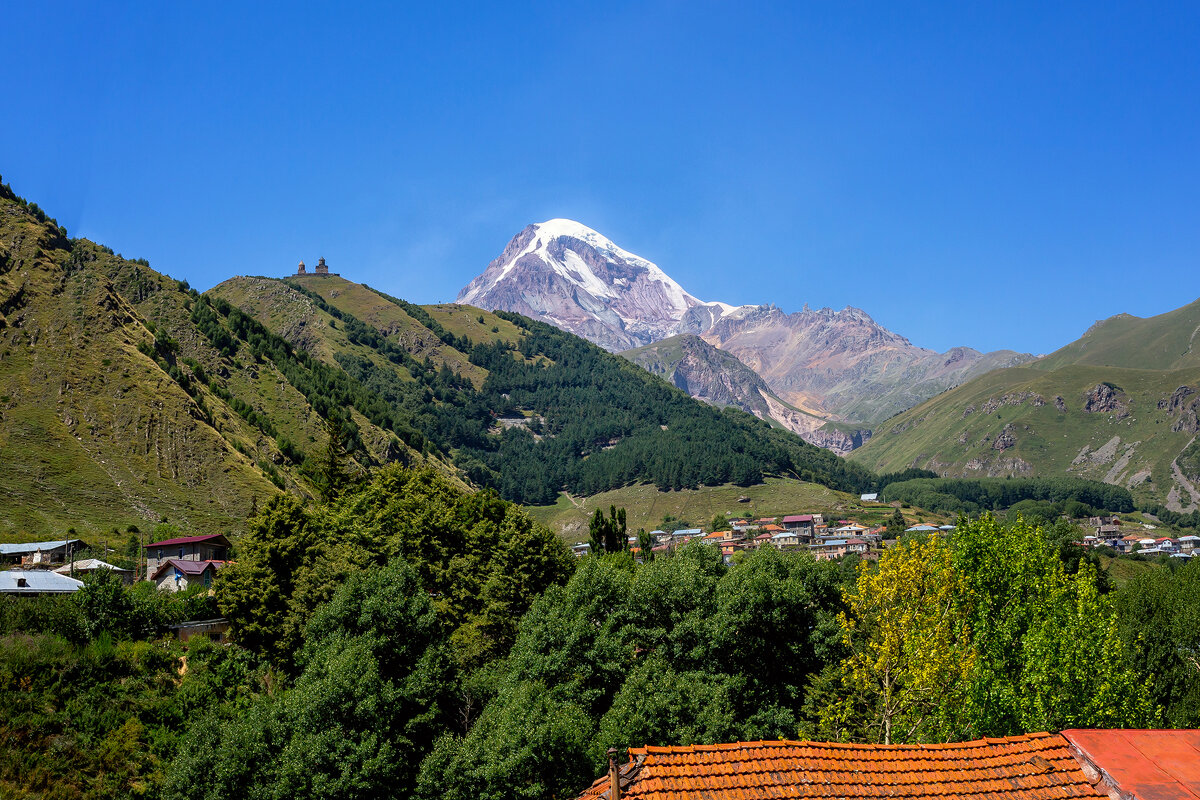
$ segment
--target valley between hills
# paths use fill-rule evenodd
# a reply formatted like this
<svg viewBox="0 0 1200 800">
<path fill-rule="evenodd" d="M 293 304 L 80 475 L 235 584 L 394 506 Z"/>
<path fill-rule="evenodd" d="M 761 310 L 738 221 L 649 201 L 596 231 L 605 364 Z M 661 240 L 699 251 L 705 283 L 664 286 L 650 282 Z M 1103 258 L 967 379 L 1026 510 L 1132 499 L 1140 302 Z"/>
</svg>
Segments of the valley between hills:
<svg viewBox="0 0 1200 800">
<path fill-rule="evenodd" d="M 1008 351 L 986 354 L 961 347 L 942 355 L 918 348 L 856 309 L 784 312 L 772 306 L 733 306 L 696 300 L 658 268 L 579 224 L 562 219 L 527 227 L 454 303 L 418 306 L 338 275 L 234 276 L 203 294 L 140 261 L 123 258 L 103 245 L 68 238 L 45 214 L 5 189 L 0 212 L 0 433 L 8 465 L 0 496 L 4 534 L 20 538 L 168 521 L 191 530 L 233 530 L 256 508 L 280 492 L 317 497 L 323 454 L 339 447 L 354 472 L 394 462 L 435 467 L 463 487 L 490 488 L 533 509 L 562 533 L 579 531 L 577 514 L 556 512 L 566 501 L 647 486 L 664 499 L 704 487 L 792 486 L 795 498 L 821 495 L 830 511 L 879 486 L 877 475 L 918 468 L 949 477 L 1080 477 L 1127 487 L 1144 507 L 1188 514 L 1200 507 L 1200 459 L 1197 444 L 1200 360 L 1193 348 L 1200 302 L 1147 321 L 1123 316 L 1094 327 L 1081 339 L 1040 360 Z M 663 499 L 664 515 L 703 519 L 715 500 L 681 505 Z M 572 335 L 572 330 L 613 349 L 637 343 L 617 356 Z"/>
</svg>

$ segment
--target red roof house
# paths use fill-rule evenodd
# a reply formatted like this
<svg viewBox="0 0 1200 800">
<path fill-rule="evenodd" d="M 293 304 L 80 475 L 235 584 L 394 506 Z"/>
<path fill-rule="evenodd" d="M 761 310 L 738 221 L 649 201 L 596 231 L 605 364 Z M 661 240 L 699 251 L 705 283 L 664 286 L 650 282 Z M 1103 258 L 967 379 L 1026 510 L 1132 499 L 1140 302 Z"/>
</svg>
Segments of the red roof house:
<svg viewBox="0 0 1200 800">
<path fill-rule="evenodd" d="M 1066 739 L 1088 777 L 1112 796 L 1142 800 L 1196 800 L 1200 795 L 1200 730 L 1077 730 L 1063 731 L 1062 736 Z"/>
<path fill-rule="evenodd" d="M 230 542 L 223 534 L 181 537 L 150 543 L 146 548 L 146 574 L 153 580 L 159 569 L 168 561 L 208 562 L 213 561 L 223 562 L 229 558 Z"/>
</svg>

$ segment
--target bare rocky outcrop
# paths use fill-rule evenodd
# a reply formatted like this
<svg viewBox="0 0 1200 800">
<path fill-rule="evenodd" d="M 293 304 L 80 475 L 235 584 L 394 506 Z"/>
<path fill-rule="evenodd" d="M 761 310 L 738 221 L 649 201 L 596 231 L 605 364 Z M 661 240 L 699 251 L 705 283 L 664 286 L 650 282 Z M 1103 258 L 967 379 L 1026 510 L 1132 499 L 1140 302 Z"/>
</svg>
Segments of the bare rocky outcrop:
<svg viewBox="0 0 1200 800">
<path fill-rule="evenodd" d="M 1129 416 L 1129 409 L 1122 392 L 1110 384 L 1106 383 L 1101 383 L 1096 385 L 1094 389 L 1085 394 L 1083 409 L 1087 413 L 1098 413 L 1111 414 L 1117 419 L 1122 419 Z"/>
<path fill-rule="evenodd" d="M 1193 397 L 1197 391 L 1188 385 L 1178 387 L 1169 397 L 1163 399 L 1158 402 L 1158 409 L 1167 411 L 1172 418 L 1171 430 L 1177 433 L 1181 432 L 1194 434 L 1200 431 L 1200 396 Z"/>
<path fill-rule="evenodd" d="M 844 455 L 862 446 L 872 436 L 872 431 L 861 429 L 848 432 L 835 428 L 822 428 L 801 437 L 807 441 L 820 447 L 826 448 L 840 455 Z"/>
<path fill-rule="evenodd" d="M 1011 448 L 1016 445 L 1016 439 L 1013 425 L 1010 423 L 1005 425 L 1001 432 L 991 444 L 992 450 L 1003 451 Z"/>
<path fill-rule="evenodd" d="M 1003 406 L 1019 406 L 1031 400 L 1034 407 L 1040 407 L 1045 405 L 1045 399 L 1040 395 L 1031 391 L 1024 391 L 1005 394 L 999 398 L 991 397 L 982 405 L 982 411 L 986 414 L 993 413 Z M 968 406 L 973 411 L 975 406 Z"/>
<path fill-rule="evenodd" d="M 654 374 L 660 375 L 695 398 L 719 407 L 730 406 L 739 408 L 763 419 L 773 420 L 812 444 L 844 454 L 862 445 L 871 435 L 871 431 L 863 429 L 847 431 L 828 424 L 829 420 L 792 407 L 780 400 L 759 376 L 729 353 L 719 350 L 698 337 L 690 335 L 680 335 L 620 354 Z"/>
</svg>

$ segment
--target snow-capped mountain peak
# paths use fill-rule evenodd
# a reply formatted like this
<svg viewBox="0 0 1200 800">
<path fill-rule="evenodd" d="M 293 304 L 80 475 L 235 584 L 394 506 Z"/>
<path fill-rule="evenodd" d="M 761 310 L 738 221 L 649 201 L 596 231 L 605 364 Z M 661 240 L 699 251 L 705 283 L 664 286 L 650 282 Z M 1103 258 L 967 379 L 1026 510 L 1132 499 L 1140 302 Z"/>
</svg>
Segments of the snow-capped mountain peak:
<svg viewBox="0 0 1200 800">
<path fill-rule="evenodd" d="M 638 346 L 672 334 L 685 314 L 692 308 L 708 305 L 688 293 L 654 263 L 624 249 L 590 227 L 572 220 L 559 218 L 526 226 L 480 276 L 461 291 L 456 302 L 494 309 L 507 309 L 542 319 L 615 350 Z M 724 316 L 732 307 L 717 303 L 716 316 Z"/>
</svg>

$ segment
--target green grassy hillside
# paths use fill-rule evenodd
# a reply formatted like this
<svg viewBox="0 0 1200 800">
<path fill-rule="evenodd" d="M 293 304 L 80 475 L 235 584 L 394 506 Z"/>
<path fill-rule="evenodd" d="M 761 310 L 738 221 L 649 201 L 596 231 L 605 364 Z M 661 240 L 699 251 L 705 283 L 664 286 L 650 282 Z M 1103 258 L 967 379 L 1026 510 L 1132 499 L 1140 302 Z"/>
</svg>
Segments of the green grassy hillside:
<svg viewBox="0 0 1200 800">
<path fill-rule="evenodd" d="M 1200 460 L 1195 437 L 1200 429 L 1200 366 L 1167 370 L 1137 369 L 1065 363 L 1055 369 L 1041 363 L 993 372 L 944 393 L 888 421 L 852 458 L 876 470 L 889 471 L 915 465 L 954 477 L 1067 475 L 1101 480 L 1129 488 L 1140 503 L 1161 503 L 1176 511 L 1191 511 L 1200 499 Z M 1113 321 L 1119 336 L 1109 339 L 1093 335 L 1090 347 L 1061 349 L 1054 357 L 1063 362 L 1072 353 L 1086 360 L 1126 348 L 1125 360 L 1136 361 L 1123 322 Z M 1164 333 L 1147 339 L 1149 362 L 1167 339 L 1178 353 L 1179 336 L 1172 339 Z"/>
<path fill-rule="evenodd" d="M 554 505 L 526 507 L 532 516 L 569 542 L 588 541 L 588 520 L 597 508 L 607 512 L 611 506 L 627 509 L 627 527 L 631 534 L 642 528 L 648 531 L 658 528 L 666 515 L 708 529 L 715 516 L 722 516 L 728 519 L 774 517 L 790 514 L 819 512 L 828 515 L 846 515 L 866 524 L 883 524 L 894 509 L 890 506 L 878 503 L 860 503 L 858 495 L 835 491 L 821 485 L 788 479 L 768 478 L 764 483 L 748 487 L 728 485 L 692 490 L 665 492 L 648 485 L 625 487 L 584 498 L 562 494 Z M 908 513 L 911 520 L 944 522 L 951 517 L 914 510 Z"/>
<path fill-rule="evenodd" d="M 3 187 L 0 191 L 0 443 L 4 464 L 0 486 L 0 534 L 10 539 L 61 535 L 72 526 L 80 536 L 115 526 L 144 525 L 166 518 L 188 529 L 223 529 L 239 526 L 251 506 L 279 491 L 258 464 L 257 432 L 203 387 L 193 385 L 191 395 L 170 371 L 184 352 L 193 352 L 153 323 L 176 316 L 193 297 L 174 281 L 85 240 L 69 241 L 60 229 Z"/>
<path fill-rule="evenodd" d="M 465 485 L 494 488 L 509 501 L 550 504 L 563 491 L 586 496 L 645 483 L 667 492 L 730 484 L 749 487 L 771 477 L 810 482 L 853 493 L 874 488 L 875 475 L 741 411 L 709 407 L 617 356 L 557 329 L 516 315 L 454 305 L 418 306 L 337 276 L 232 277 L 203 295 L 149 267 L 85 240 L 69 240 L 57 224 L 6 190 L 0 204 L 0 439 L 6 451 L 8 479 L 0 490 L 1 530 L 13 536 L 59 535 L 74 526 L 78 533 L 169 520 L 188 530 L 237 530 L 252 508 L 280 490 L 314 496 L 335 476 L 394 461 L 433 463 Z M 329 469 L 330 451 L 341 453 L 342 469 Z"/>
</svg>

